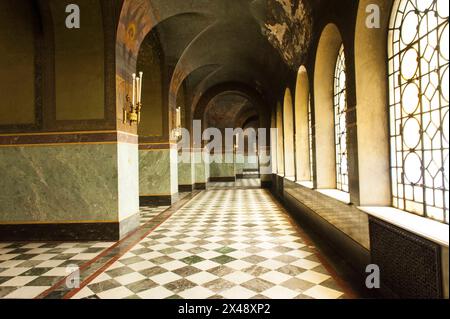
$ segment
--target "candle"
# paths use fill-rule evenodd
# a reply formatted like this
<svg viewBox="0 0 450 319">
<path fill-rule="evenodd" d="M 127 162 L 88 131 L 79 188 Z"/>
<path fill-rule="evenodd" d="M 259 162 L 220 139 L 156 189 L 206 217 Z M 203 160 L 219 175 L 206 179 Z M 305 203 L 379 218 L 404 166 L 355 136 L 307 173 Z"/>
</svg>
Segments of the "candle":
<svg viewBox="0 0 450 319">
<path fill-rule="evenodd" d="M 139 103 L 141 103 L 142 99 L 142 92 L 143 76 L 143 72 L 141 72 L 139 73 L 140 77 L 140 92 L 139 99 Z"/>
<path fill-rule="evenodd" d="M 133 107 L 135 104 L 136 88 L 136 75 L 134 72 L 132 75 L 133 86 L 132 101 Z"/>
<path fill-rule="evenodd" d="M 137 103 L 140 103 L 140 79 L 138 76 L 136 79 L 137 85 L 136 83 L 137 87 Z"/>
<path fill-rule="evenodd" d="M 177 128 L 179 128 L 181 127 L 181 108 L 179 107 L 178 106 L 176 114 L 176 118 L 177 124 L 176 122 Z"/>
</svg>

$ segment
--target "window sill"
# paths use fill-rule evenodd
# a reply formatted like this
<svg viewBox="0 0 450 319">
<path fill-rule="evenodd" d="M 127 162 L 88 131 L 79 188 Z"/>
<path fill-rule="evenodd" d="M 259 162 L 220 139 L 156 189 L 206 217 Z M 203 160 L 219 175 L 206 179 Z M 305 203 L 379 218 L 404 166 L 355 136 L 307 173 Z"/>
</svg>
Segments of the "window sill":
<svg viewBox="0 0 450 319">
<path fill-rule="evenodd" d="M 405 230 L 427 239 L 445 247 L 449 247 L 449 225 L 445 224 L 404 211 L 391 207 L 359 207 L 359 209 L 372 216 L 392 224 Z"/>
<path fill-rule="evenodd" d="M 312 190 L 313 188 L 314 190 L 314 185 L 312 181 L 296 181 L 297 184 Z"/>
<path fill-rule="evenodd" d="M 324 195 L 335 199 L 346 204 L 350 204 L 350 194 L 339 190 L 337 189 L 317 189 L 317 191 Z"/>
</svg>

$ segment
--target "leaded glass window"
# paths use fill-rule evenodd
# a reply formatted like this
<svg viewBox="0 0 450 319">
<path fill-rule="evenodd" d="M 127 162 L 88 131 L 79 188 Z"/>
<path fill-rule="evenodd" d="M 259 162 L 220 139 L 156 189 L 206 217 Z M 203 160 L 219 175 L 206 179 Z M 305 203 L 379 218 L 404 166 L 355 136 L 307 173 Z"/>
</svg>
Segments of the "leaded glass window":
<svg viewBox="0 0 450 319">
<path fill-rule="evenodd" d="M 448 47 L 449 35 L 449 0 L 400 0 L 395 3 L 391 19 L 388 48 L 389 54 L 389 88 L 391 167 L 393 202 L 394 207 L 447 223 L 449 222 L 448 204 L 449 196 L 449 146 L 448 141 L 449 85 L 449 51 Z"/>
<path fill-rule="evenodd" d="M 346 74 L 345 61 L 344 46 L 342 45 L 339 51 L 335 70 L 334 83 L 334 112 L 335 134 L 336 158 L 336 173 L 337 189 L 347 192 L 349 192 L 348 181 L 347 140 L 346 111 L 347 111 L 346 90 Z"/>
</svg>

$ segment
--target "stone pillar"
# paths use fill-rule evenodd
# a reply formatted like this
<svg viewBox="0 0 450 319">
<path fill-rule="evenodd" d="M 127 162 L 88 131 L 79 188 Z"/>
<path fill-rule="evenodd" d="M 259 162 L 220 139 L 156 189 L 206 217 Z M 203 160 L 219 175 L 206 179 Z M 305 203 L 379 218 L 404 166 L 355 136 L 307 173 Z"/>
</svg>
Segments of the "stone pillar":
<svg viewBox="0 0 450 319">
<path fill-rule="evenodd" d="M 178 187 L 177 146 L 173 143 L 143 143 L 139 145 L 139 197 L 141 206 L 157 204 L 160 205 L 170 205 L 176 202 L 178 198 Z"/>
<path fill-rule="evenodd" d="M 259 159 L 259 171 L 261 183 L 261 187 L 264 188 L 270 188 L 272 184 L 272 164 L 271 147 L 269 146 L 260 146 L 259 149 L 258 153 Z"/>
<path fill-rule="evenodd" d="M 136 135 L 114 131 L 93 132 L 23 133 L 0 135 L 0 170 L 3 174 L 0 183 L 0 240 L 7 241 L 34 240 L 117 240 L 139 226 L 138 179 L 138 140 Z"/>
<path fill-rule="evenodd" d="M 194 188 L 197 189 L 202 189 L 200 190 L 206 189 L 210 174 L 209 169 L 208 158 L 208 154 L 201 148 L 193 148 L 194 178 Z"/>
<path fill-rule="evenodd" d="M 240 179 L 244 178 L 244 173 L 245 159 L 245 155 L 244 155 L 240 153 L 236 153 L 235 156 L 235 173 L 236 179 Z"/>
<path fill-rule="evenodd" d="M 178 158 L 178 186 L 179 192 L 192 192 L 195 188 L 195 167 L 193 158 L 194 156 L 194 152 L 190 150 L 183 150 L 183 152 Z"/>
<path fill-rule="evenodd" d="M 210 162 L 210 181 L 215 182 L 234 182 L 236 179 L 235 170 L 234 155 L 233 150 L 229 152 L 225 152 L 221 154 L 215 154 L 211 155 Z"/>
</svg>

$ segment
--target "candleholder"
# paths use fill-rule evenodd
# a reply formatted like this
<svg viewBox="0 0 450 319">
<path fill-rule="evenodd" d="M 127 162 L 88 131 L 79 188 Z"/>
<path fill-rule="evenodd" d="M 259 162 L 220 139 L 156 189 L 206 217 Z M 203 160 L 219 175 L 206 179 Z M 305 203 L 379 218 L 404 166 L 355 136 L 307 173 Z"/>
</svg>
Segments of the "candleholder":
<svg viewBox="0 0 450 319">
<path fill-rule="evenodd" d="M 140 123 L 142 104 L 140 102 L 133 104 L 128 94 L 126 97 L 126 105 L 123 109 L 123 114 L 124 124 L 130 123 L 129 124 L 131 125 Z"/>
<path fill-rule="evenodd" d="M 125 106 L 123 109 L 123 118 L 124 124 L 129 123 L 131 125 L 140 123 L 142 104 L 141 102 L 142 94 L 143 72 L 140 72 L 138 77 L 134 72 L 132 75 L 132 93 L 133 95 L 132 100 L 127 93 L 126 98 Z"/>
</svg>

